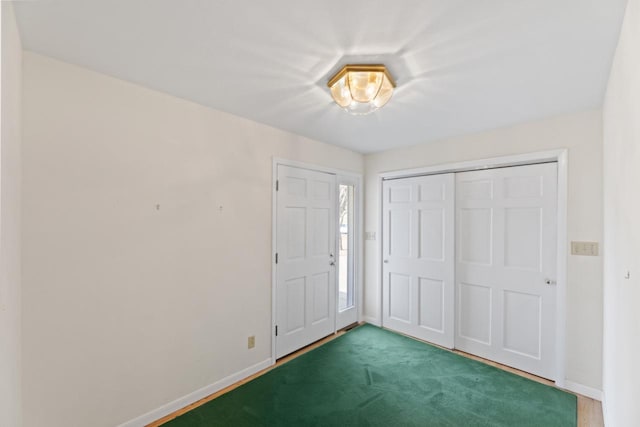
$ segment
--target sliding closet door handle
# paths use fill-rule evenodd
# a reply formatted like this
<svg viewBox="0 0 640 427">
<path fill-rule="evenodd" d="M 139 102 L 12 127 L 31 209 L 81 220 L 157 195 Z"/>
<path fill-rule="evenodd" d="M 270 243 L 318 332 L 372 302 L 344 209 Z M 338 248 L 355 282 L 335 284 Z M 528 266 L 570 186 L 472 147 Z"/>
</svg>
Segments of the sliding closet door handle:
<svg viewBox="0 0 640 427">
<path fill-rule="evenodd" d="M 389 262 L 389 261 L 385 259 L 383 262 L 384 264 L 385 262 L 385 264 Z"/>
</svg>

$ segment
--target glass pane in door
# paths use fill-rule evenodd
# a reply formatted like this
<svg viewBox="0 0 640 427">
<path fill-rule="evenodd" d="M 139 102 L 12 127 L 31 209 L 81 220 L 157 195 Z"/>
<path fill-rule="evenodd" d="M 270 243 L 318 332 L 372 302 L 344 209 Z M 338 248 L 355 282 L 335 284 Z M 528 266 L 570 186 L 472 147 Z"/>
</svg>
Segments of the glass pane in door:
<svg viewBox="0 0 640 427">
<path fill-rule="evenodd" d="M 339 270 L 339 284 L 338 289 L 339 293 L 338 310 L 342 311 L 354 306 L 354 234 L 355 230 L 354 217 L 354 186 L 341 184 L 339 187 L 339 254 L 338 264 Z"/>
</svg>

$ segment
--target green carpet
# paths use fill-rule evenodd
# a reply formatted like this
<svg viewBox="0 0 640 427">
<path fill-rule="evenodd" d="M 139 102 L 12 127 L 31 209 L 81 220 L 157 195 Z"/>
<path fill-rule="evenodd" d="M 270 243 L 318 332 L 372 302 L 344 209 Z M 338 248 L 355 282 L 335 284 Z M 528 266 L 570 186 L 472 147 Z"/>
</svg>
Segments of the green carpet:
<svg viewBox="0 0 640 427">
<path fill-rule="evenodd" d="M 308 353 L 301 356 L 226 394 L 167 423 L 166 427 L 197 426 L 459 426 L 576 426 L 576 396 L 412 339 L 369 325 L 363 325 Z"/>
</svg>

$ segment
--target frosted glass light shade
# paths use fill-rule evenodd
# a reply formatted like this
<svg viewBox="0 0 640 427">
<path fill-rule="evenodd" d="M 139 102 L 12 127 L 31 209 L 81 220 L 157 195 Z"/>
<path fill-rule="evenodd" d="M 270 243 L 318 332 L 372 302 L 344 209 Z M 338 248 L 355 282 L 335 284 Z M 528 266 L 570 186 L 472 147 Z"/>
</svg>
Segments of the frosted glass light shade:
<svg viewBox="0 0 640 427">
<path fill-rule="evenodd" d="M 333 99 L 340 107 L 353 114 L 359 115 L 368 114 L 380 108 L 387 103 L 391 97 L 396 84 L 384 65 L 346 65 L 335 75 L 330 79 L 328 83 Z"/>
</svg>

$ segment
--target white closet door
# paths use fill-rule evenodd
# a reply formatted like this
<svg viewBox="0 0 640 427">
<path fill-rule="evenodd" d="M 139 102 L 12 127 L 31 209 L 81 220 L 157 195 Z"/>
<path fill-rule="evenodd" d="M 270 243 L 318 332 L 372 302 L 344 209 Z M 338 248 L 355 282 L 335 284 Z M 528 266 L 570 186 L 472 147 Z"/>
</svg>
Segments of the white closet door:
<svg viewBox="0 0 640 427">
<path fill-rule="evenodd" d="M 277 325 L 276 348 L 276 357 L 281 357 L 328 335 L 335 331 L 336 295 L 335 268 L 336 180 L 335 175 L 287 166 L 278 165 L 277 228 L 276 244 L 278 260 L 276 266 L 276 321 Z"/>
<path fill-rule="evenodd" d="M 436 175 L 385 181 L 383 185 L 383 325 L 388 328 L 453 349 L 454 338 L 454 174 Z"/>
<path fill-rule="evenodd" d="M 557 164 L 549 163 L 460 173 L 456 175 L 457 252 L 456 273 L 456 348 L 547 378 L 555 378 L 556 274 L 556 246 Z"/>
</svg>

